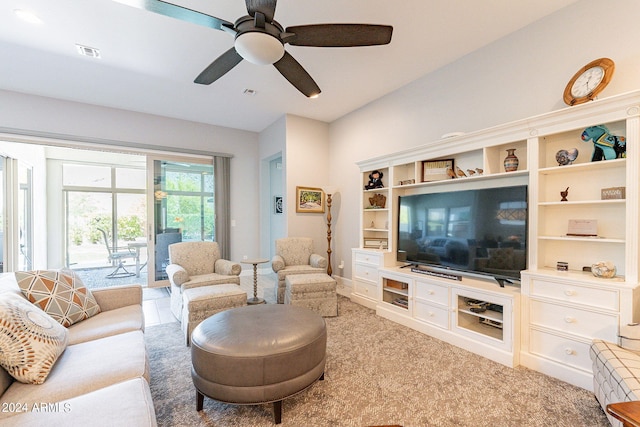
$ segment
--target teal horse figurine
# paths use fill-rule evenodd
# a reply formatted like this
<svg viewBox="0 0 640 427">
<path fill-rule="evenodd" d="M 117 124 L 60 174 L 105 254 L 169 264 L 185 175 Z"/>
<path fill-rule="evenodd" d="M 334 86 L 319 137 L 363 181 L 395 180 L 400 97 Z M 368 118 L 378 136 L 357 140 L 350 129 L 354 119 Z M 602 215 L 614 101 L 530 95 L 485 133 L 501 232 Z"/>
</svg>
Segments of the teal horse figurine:
<svg viewBox="0 0 640 427">
<path fill-rule="evenodd" d="M 602 125 L 587 127 L 583 132 L 581 137 L 583 141 L 587 142 L 592 139 L 594 146 L 593 154 L 591 161 L 607 160 L 626 157 L 626 138 L 622 136 L 618 136 L 610 134 L 606 126 Z"/>
</svg>

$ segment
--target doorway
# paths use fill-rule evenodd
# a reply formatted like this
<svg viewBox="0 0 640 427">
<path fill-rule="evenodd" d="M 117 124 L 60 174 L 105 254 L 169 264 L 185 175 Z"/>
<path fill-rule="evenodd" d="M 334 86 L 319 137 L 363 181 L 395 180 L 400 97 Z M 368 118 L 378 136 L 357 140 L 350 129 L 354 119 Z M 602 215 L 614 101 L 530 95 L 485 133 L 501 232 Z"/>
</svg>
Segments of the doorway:
<svg viewBox="0 0 640 427">
<path fill-rule="evenodd" d="M 192 159 L 184 160 L 148 157 L 148 167 L 152 191 L 148 193 L 149 207 L 149 217 L 153 219 L 151 238 L 154 249 L 149 258 L 152 269 L 150 269 L 149 286 L 168 286 L 166 268 L 169 262 L 168 245 L 184 241 L 212 241 L 216 240 L 215 219 L 215 179 L 213 161 L 196 162 Z"/>
</svg>

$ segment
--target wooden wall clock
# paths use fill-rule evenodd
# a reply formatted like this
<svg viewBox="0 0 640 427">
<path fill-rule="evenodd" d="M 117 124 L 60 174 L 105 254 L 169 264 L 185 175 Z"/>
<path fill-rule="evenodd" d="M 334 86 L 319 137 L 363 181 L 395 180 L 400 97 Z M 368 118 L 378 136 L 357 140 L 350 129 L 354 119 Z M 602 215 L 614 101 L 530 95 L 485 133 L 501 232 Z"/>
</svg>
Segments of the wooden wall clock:
<svg viewBox="0 0 640 427">
<path fill-rule="evenodd" d="M 615 68 L 614 62 L 608 58 L 601 58 L 588 63 L 575 74 L 568 83 L 564 91 L 563 98 L 565 103 L 571 106 L 583 103 L 592 100 L 607 86 L 611 79 Z"/>
</svg>

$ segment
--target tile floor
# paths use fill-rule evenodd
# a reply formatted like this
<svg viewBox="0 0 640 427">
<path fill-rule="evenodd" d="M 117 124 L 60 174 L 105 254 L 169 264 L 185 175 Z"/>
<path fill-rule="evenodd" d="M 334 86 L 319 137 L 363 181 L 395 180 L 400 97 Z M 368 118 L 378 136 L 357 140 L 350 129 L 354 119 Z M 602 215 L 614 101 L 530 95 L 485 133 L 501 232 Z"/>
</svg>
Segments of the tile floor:
<svg viewBox="0 0 640 427">
<path fill-rule="evenodd" d="M 169 288 L 143 288 L 143 310 L 145 318 L 145 327 L 172 322 L 177 322 L 177 320 L 170 311 L 170 299 Z"/>
</svg>

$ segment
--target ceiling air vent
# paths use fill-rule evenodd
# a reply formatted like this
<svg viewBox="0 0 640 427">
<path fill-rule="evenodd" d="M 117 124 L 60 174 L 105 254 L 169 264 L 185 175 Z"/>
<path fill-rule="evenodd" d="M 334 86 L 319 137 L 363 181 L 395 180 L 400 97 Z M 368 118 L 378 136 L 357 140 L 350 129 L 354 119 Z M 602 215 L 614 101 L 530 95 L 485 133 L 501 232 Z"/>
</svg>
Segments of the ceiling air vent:
<svg viewBox="0 0 640 427">
<path fill-rule="evenodd" d="M 78 53 L 84 56 L 95 58 L 101 58 L 100 52 L 99 49 L 78 44 L 76 44 L 76 46 Z"/>
</svg>

